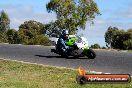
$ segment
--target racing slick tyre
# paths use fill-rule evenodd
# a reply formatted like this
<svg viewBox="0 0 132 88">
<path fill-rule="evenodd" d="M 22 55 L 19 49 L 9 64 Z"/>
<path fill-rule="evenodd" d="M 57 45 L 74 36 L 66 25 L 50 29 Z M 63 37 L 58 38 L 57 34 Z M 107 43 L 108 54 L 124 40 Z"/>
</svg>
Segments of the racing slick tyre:
<svg viewBox="0 0 132 88">
<path fill-rule="evenodd" d="M 96 53 L 91 49 L 88 49 L 87 52 L 87 57 L 91 59 L 94 59 L 96 57 Z"/>
</svg>

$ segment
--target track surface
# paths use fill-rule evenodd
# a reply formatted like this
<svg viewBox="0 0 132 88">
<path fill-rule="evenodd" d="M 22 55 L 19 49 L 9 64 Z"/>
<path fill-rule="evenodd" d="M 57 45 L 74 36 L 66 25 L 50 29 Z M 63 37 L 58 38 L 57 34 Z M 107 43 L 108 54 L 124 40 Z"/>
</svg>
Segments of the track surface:
<svg viewBox="0 0 132 88">
<path fill-rule="evenodd" d="M 110 73 L 114 73 L 118 74 L 123 73 L 131 74 L 132 76 L 132 53 L 130 52 L 126 52 L 108 51 L 95 51 L 97 55 L 98 56 L 94 59 L 89 59 L 85 58 L 77 59 L 70 58 L 70 59 L 61 58 L 61 57 L 55 54 L 50 52 L 50 49 L 52 48 L 41 46 L 32 46 L 18 45 L 0 44 L 0 58 L 2 58 L 16 60 L 24 61 L 34 63 L 49 65 L 56 66 L 66 67 L 70 68 L 74 68 L 77 69 L 81 64 L 87 70 L 95 71 L 100 72 Z"/>
</svg>

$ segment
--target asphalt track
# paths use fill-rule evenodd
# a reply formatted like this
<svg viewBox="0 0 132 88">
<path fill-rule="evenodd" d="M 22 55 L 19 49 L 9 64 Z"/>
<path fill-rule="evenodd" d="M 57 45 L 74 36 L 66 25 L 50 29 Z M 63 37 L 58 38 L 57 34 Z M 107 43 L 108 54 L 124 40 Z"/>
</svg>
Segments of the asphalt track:
<svg viewBox="0 0 132 88">
<path fill-rule="evenodd" d="M 122 74 L 131 74 L 132 76 L 132 52 L 126 52 L 108 51 L 96 50 L 97 57 L 94 59 L 80 58 L 76 59 L 70 58 L 69 59 L 63 58 L 55 54 L 50 52 L 51 47 L 38 46 L 34 46 L 18 45 L 0 44 L 0 58 L 16 60 L 28 62 L 42 64 L 46 65 L 59 66 L 63 67 L 74 68 L 76 69 L 81 65 L 87 70 L 101 72 L 107 73 Z"/>
</svg>

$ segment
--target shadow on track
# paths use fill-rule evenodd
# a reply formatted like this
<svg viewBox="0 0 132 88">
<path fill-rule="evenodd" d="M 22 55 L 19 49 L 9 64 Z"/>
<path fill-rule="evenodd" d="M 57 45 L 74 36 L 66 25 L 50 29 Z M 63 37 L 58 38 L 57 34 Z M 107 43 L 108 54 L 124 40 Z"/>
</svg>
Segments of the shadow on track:
<svg viewBox="0 0 132 88">
<path fill-rule="evenodd" d="M 38 57 L 39 57 L 52 58 L 59 58 L 72 59 L 91 59 L 86 57 L 81 57 L 77 58 L 71 57 L 66 58 L 61 56 L 51 56 L 47 55 L 49 56 L 41 55 L 34 55 Z"/>
<path fill-rule="evenodd" d="M 48 56 L 40 55 L 36 55 L 34 56 L 41 57 L 52 58 L 63 58 L 60 56 Z"/>
</svg>

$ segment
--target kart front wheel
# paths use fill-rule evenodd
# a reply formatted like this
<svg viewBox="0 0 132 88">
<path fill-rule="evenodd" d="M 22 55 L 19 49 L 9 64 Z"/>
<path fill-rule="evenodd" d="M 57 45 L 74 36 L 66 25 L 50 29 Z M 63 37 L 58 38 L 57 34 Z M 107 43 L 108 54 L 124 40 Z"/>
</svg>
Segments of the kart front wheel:
<svg viewBox="0 0 132 88">
<path fill-rule="evenodd" d="M 87 52 L 87 57 L 91 59 L 94 59 L 96 57 L 96 53 L 91 49 L 88 49 Z"/>
</svg>

